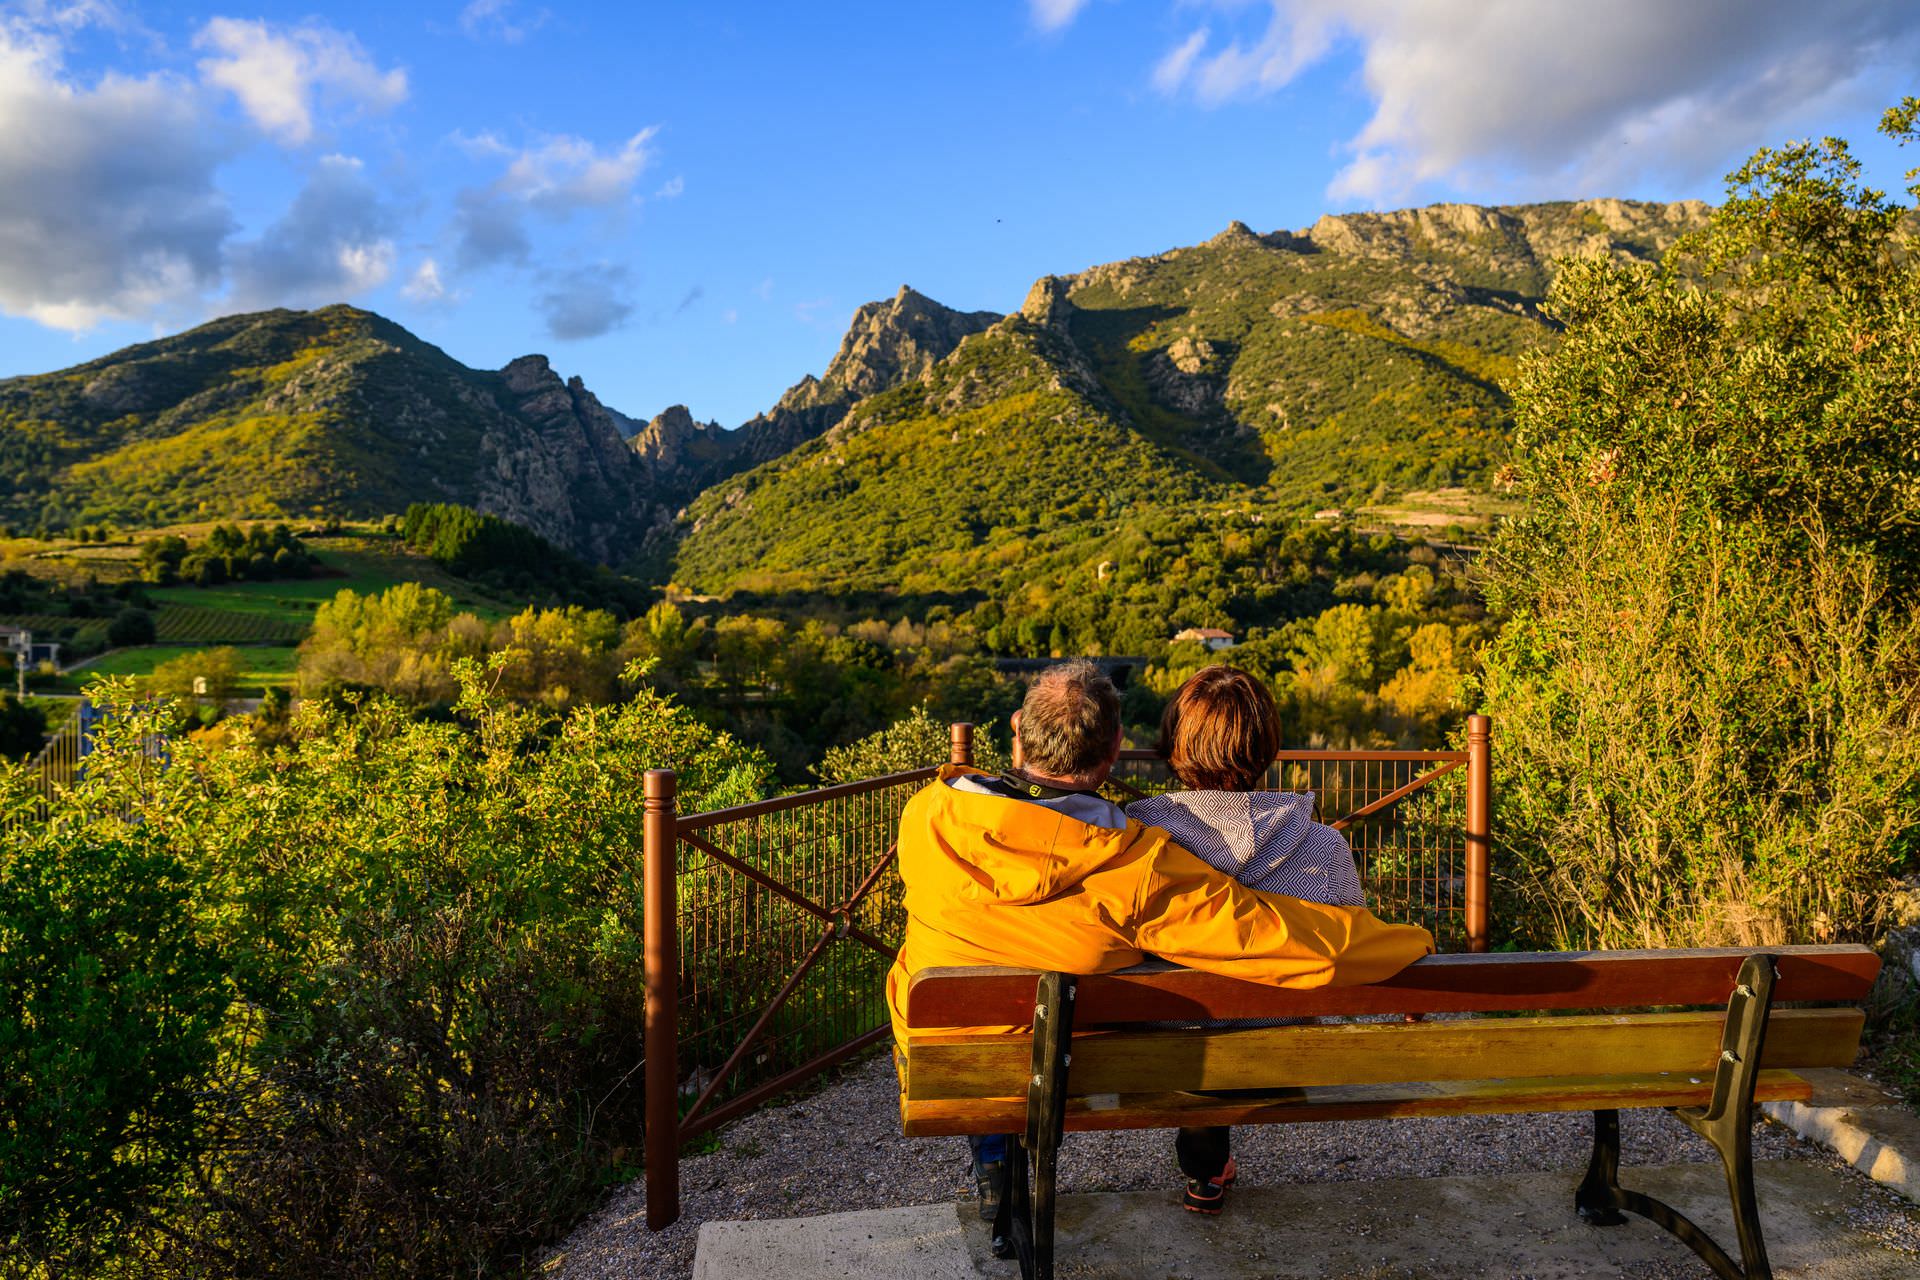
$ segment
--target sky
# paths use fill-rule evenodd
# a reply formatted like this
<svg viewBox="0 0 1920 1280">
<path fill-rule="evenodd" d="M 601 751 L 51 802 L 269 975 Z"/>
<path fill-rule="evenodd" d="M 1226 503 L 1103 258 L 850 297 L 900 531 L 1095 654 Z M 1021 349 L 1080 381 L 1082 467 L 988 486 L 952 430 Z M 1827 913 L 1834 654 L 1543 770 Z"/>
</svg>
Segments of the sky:
<svg viewBox="0 0 1920 1280">
<path fill-rule="evenodd" d="M 854 307 L 908 285 L 954 308 L 1012 311 L 1035 278 L 1199 242 L 1238 218 L 1258 230 L 1308 227 L 1321 213 L 1464 200 L 1483 204 L 1596 196 L 1711 199 L 1755 146 L 1829 133 L 1850 139 L 1877 185 L 1899 191 L 1913 157 L 1872 136 L 1881 110 L 1920 88 L 1920 5 L 1903 0 L 1610 0 L 968 0 L 964 3 L 492 0 L 171 5 L 99 0 L 0 0 L 0 377 L 56 369 L 231 312 L 347 301 L 382 313 L 475 368 L 540 351 L 619 411 L 645 419 L 671 404 L 737 426 L 830 359 Z"/>
</svg>

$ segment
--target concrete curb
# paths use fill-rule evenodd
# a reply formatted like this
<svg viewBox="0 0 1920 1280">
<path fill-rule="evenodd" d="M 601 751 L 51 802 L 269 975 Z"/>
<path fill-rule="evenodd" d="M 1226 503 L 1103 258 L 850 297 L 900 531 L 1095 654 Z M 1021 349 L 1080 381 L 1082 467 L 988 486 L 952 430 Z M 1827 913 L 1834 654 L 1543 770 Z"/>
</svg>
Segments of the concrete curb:
<svg viewBox="0 0 1920 1280">
<path fill-rule="evenodd" d="M 1859 1171 L 1916 1202 L 1920 1202 L 1920 1114 L 1880 1086 L 1847 1070 L 1826 1069 L 1801 1072 L 1815 1087 L 1810 1101 L 1762 1103 L 1766 1115 L 1808 1140 L 1829 1148 Z"/>
</svg>

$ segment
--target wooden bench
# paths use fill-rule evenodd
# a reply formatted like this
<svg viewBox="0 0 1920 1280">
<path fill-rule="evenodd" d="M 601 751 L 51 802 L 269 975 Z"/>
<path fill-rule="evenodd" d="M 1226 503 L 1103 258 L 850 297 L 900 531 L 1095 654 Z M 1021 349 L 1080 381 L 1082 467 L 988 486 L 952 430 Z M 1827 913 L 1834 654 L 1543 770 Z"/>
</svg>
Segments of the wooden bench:
<svg viewBox="0 0 1920 1280">
<path fill-rule="evenodd" d="M 1851 1065 L 1865 1021 L 1859 1007 L 1880 967 L 1873 951 L 1857 945 L 1741 949 L 1430 956 L 1379 985 L 1288 991 L 1158 963 L 1088 978 L 1001 968 L 933 968 L 914 975 L 907 1000 L 908 1040 L 899 1059 L 904 1130 L 908 1136 L 1016 1134 L 1023 1148 L 1010 1153 L 1008 1188 L 995 1234 L 1009 1240 L 1027 1280 L 1051 1280 L 1056 1156 L 1063 1131 L 1580 1110 L 1594 1112 L 1593 1157 L 1574 1197 L 1577 1213 L 1594 1226 L 1616 1225 L 1631 1211 L 1666 1227 L 1727 1280 L 1770 1277 L 1752 1178 L 1750 1135 L 1755 1100 L 1805 1100 L 1811 1088 L 1793 1069 Z M 1727 1168 L 1741 1264 L 1678 1211 L 1618 1183 L 1619 1109 L 1666 1107 L 1714 1146 Z M 1465 1015 L 1272 1027 L 1164 1027 L 1147 1022 L 1408 1015 Z M 1033 1033 L 952 1035 L 937 1028 L 1031 1026 Z"/>
</svg>

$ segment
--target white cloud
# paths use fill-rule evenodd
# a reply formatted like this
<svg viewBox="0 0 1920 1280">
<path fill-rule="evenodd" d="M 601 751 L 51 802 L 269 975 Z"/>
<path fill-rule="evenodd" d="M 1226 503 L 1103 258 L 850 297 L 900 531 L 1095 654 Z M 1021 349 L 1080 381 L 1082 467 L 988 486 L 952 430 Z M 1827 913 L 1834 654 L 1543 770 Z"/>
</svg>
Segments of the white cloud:
<svg viewBox="0 0 1920 1280">
<path fill-rule="evenodd" d="M 503 193 L 516 196 L 537 208 L 564 213 L 578 208 L 613 204 L 631 196 L 635 180 L 651 158 L 649 144 L 658 130 L 652 126 L 631 136 L 617 149 L 604 153 L 588 140 L 563 134 L 515 154 L 495 187 Z"/>
<path fill-rule="evenodd" d="M 504 261 L 525 263 L 532 249 L 525 218 L 530 211 L 560 222 L 582 210 L 618 208 L 638 199 L 633 188 L 652 158 L 651 143 L 658 129 L 647 127 L 617 146 L 603 149 L 576 135 L 555 135 L 533 146 L 515 149 L 491 134 L 455 138 L 471 155 L 503 159 L 503 170 L 493 183 L 459 192 L 455 220 L 459 264 L 467 269 Z"/>
<path fill-rule="evenodd" d="M 1047 31 L 1059 30 L 1071 24 L 1089 0 L 1028 0 L 1033 23 L 1041 29 Z"/>
<path fill-rule="evenodd" d="M 546 289 L 535 301 L 544 318 L 550 335 L 559 340 L 578 340 L 601 336 L 626 323 L 635 309 L 627 297 L 629 277 L 625 268 L 610 263 L 550 274 L 546 279 Z"/>
<path fill-rule="evenodd" d="M 685 187 L 684 178 L 677 175 L 664 183 L 656 193 L 656 198 L 667 199 L 674 199 L 683 194 Z"/>
<path fill-rule="evenodd" d="M 195 38 L 195 47 L 214 51 L 198 63 L 205 82 L 230 91 L 260 128 L 287 144 L 303 144 L 313 136 L 316 101 L 377 111 L 391 108 L 406 99 L 407 81 L 404 70 L 379 71 L 354 36 L 312 21 L 290 29 L 274 29 L 263 21 L 218 17 L 207 23 Z"/>
<path fill-rule="evenodd" d="M 448 300 L 449 292 L 442 280 L 437 262 L 430 257 L 421 261 L 402 290 L 403 297 L 418 304 L 432 304 Z"/>
<path fill-rule="evenodd" d="M 1152 76 L 1153 83 L 1161 92 L 1169 94 L 1176 92 L 1187 77 L 1195 60 L 1208 40 L 1210 32 L 1205 26 L 1193 32 L 1185 41 L 1168 52 L 1157 65 Z"/>
<path fill-rule="evenodd" d="M 396 220 L 365 176 L 360 160 L 333 154 L 320 159 L 289 209 L 259 239 L 234 245 L 228 254 L 232 281 L 229 305 L 240 309 L 323 305 L 360 295 L 384 283 L 392 274 L 396 250 L 391 235 Z"/>
<path fill-rule="evenodd" d="M 477 40 L 495 40 L 508 44 L 519 44 L 530 34 L 545 25 L 552 15 L 548 9 L 541 8 L 525 14 L 517 14 L 516 0 L 472 0 L 461 12 L 459 20 L 462 31 L 470 38 Z"/>
<path fill-rule="evenodd" d="M 228 203 L 215 184 L 215 171 L 224 158 L 192 87 L 163 76 L 105 75 L 89 88 L 65 76 L 57 41 L 16 21 L 0 22 L 0 310 L 62 329 L 83 330 L 103 320 L 137 318 L 188 305 L 221 277 L 221 246 L 233 227 Z"/>
<path fill-rule="evenodd" d="M 1520 195 L 1587 193 L 1652 175 L 1693 180 L 1715 175 L 1753 147 L 1840 109 L 1871 107 L 1910 89 L 1910 68 L 1920 45 L 1920 7 L 1886 0 L 1834 0 L 1815 6 L 1799 0 L 1620 0 L 1608 5 L 1550 4 L 1527 0 L 1267 0 L 1259 24 L 1214 46 L 1197 31 L 1163 57 L 1151 75 L 1156 88 L 1210 105 L 1276 92 L 1347 41 L 1356 47 L 1374 115 L 1346 147 L 1351 157 L 1329 187 L 1336 197 L 1366 200 L 1400 198 L 1426 183 Z M 1211 0 L 1220 22 L 1231 23 L 1244 3 Z"/>
</svg>

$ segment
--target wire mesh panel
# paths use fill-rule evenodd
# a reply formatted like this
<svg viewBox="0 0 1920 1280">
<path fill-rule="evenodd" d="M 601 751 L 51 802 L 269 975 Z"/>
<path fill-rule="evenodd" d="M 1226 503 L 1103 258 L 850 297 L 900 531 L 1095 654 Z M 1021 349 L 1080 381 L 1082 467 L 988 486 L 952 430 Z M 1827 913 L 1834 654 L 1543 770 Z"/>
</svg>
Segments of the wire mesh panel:
<svg viewBox="0 0 1920 1280">
<path fill-rule="evenodd" d="M 901 810 L 935 772 L 925 769 L 677 821 L 680 1063 L 686 1134 L 698 1133 L 769 1090 L 791 1086 L 874 1038 L 888 1024 L 884 980 L 903 930 L 902 885 L 893 863 Z"/>
<path fill-rule="evenodd" d="M 1383 919 L 1420 924 L 1431 930 L 1442 951 L 1466 950 L 1466 857 L 1465 814 L 1466 752 L 1283 752 L 1267 772 L 1264 788 L 1313 794 L 1316 820 L 1338 826 L 1351 844 L 1370 907 Z M 1178 789 L 1164 762 L 1150 752 L 1125 752 L 1108 793 L 1121 801 Z"/>
</svg>

